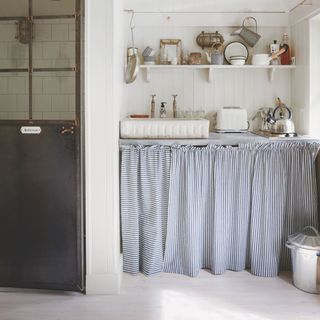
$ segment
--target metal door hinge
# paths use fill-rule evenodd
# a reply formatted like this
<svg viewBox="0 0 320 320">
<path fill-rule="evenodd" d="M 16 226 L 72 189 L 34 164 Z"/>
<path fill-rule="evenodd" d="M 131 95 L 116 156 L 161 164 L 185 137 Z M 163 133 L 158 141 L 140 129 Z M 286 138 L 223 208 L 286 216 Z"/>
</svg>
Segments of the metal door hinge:
<svg viewBox="0 0 320 320">
<path fill-rule="evenodd" d="M 74 134 L 74 126 L 72 126 L 68 128 L 67 128 L 63 126 L 60 132 L 62 135 L 69 134 Z"/>
</svg>

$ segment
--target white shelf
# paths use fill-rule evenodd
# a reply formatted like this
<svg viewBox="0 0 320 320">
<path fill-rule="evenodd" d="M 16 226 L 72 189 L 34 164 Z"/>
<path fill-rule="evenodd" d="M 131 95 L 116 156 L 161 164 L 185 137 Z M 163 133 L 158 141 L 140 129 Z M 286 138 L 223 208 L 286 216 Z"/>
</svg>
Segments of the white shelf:
<svg viewBox="0 0 320 320">
<path fill-rule="evenodd" d="M 237 66 L 229 65 L 141 65 L 140 68 L 146 71 L 146 81 L 150 83 L 151 77 L 151 70 L 154 69 L 204 69 L 208 71 L 208 82 L 212 82 L 214 70 L 217 69 L 225 69 L 234 70 L 243 69 L 247 70 L 254 69 L 264 69 L 269 71 L 270 81 L 274 81 L 275 71 L 280 70 L 295 69 L 296 65 L 268 65 L 264 66 L 250 65 Z"/>
</svg>

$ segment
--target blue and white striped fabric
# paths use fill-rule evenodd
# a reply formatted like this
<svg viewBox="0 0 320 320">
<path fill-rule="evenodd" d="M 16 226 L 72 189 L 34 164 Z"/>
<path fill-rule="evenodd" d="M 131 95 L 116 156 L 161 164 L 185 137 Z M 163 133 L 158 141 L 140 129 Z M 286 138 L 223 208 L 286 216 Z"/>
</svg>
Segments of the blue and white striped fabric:
<svg viewBox="0 0 320 320">
<path fill-rule="evenodd" d="M 184 274 L 195 277 L 202 268 L 211 269 L 214 274 L 221 274 L 227 269 L 238 271 L 245 269 L 251 204 L 251 183 L 253 172 L 254 156 L 250 150 L 242 148 L 227 148 L 211 146 L 202 149 L 190 147 L 177 148 L 172 150 L 172 161 L 169 206 L 168 231 L 165 255 L 164 271 Z"/>
<path fill-rule="evenodd" d="M 280 270 L 289 270 L 291 265 L 289 249 L 284 246 L 289 235 L 298 232 L 308 225 L 318 226 L 317 189 L 315 166 L 315 159 L 319 149 L 319 144 L 283 143 L 262 145 L 257 149 L 254 173 L 252 199 L 251 230 L 251 273 L 260 276 L 276 276 Z"/>
<path fill-rule="evenodd" d="M 175 146 L 171 147 L 159 147 L 125 146 L 122 152 L 121 179 L 121 204 L 124 271 L 135 275 L 139 270 L 148 275 L 163 271 L 196 276 L 201 268 L 207 268 L 217 275 L 228 269 L 238 271 L 248 268 L 255 274 L 261 276 L 276 276 L 279 270 L 288 269 L 290 265 L 289 253 L 284 244 L 288 235 L 300 230 L 306 225 L 318 226 L 317 205 L 317 193 L 315 169 L 315 159 L 320 144 L 292 143 L 241 145 L 237 148 L 213 146 L 203 148 Z"/>
<path fill-rule="evenodd" d="M 171 152 L 169 147 L 141 147 L 127 146 L 122 149 L 121 174 L 121 211 L 122 233 L 122 240 L 124 271 L 135 275 L 141 271 L 146 275 L 150 275 L 162 271 L 163 267 L 164 246 L 165 246 L 167 224 L 169 184 Z"/>
</svg>

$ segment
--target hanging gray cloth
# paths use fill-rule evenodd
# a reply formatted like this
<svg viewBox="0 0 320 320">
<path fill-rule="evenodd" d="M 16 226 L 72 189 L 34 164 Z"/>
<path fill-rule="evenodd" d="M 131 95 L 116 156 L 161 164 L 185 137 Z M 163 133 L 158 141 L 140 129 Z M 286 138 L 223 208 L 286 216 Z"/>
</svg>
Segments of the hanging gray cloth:
<svg viewBox="0 0 320 320">
<path fill-rule="evenodd" d="M 260 276 L 276 276 L 280 270 L 289 270 L 291 265 L 289 250 L 284 246 L 289 235 L 301 231 L 306 225 L 318 226 L 317 187 L 315 165 L 315 159 L 319 149 L 319 144 L 291 143 L 280 143 L 278 144 L 268 144 L 259 146 L 257 150 L 254 171 L 252 199 L 251 230 L 251 273 Z"/>
<path fill-rule="evenodd" d="M 254 153 L 245 147 L 241 148 L 210 146 L 205 148 L 183 147 L 172 149 L 172 162 L 170 186 L 168 228 L 164 268 L 164 272 L 180 273 L 191 276 L 196 276 L 202 268 L 211 269 L 214 274 L 220 274 L 228 269 L 238 271 L 245 269 L 248 243 L 249 227 L 251 204 L 251 195 L 254 158 Z"/>
<path fill-rule="evenodd" d="M 162 271 L 163 267 L 163 260 L 167 226 L 169 184 L 170 170 L 171 152 L 169 147 L 159 146 L 146 147 L 138 146 L 126 146 L 122 148 L 121 159 L 121 212 L 122 240 L 124 271 L 135 275 L 141 271 L 146 275 L 150 275 Z"/>
</svg>

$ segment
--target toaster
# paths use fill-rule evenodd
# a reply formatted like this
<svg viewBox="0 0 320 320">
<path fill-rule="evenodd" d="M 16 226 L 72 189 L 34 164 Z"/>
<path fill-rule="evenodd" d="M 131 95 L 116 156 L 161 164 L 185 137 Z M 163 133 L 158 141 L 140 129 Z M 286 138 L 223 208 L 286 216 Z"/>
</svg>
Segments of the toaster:
<svg viewBox="0 0 320 320">
<path fill-rule="evenodd" d="M 249 127 L 248 121 L 247 110 L 239 107 L 225 107 L 217 111 L 217 116 L 216 131 L 219 132 L 241 132 L 248 131 Z"/>
</svg>

